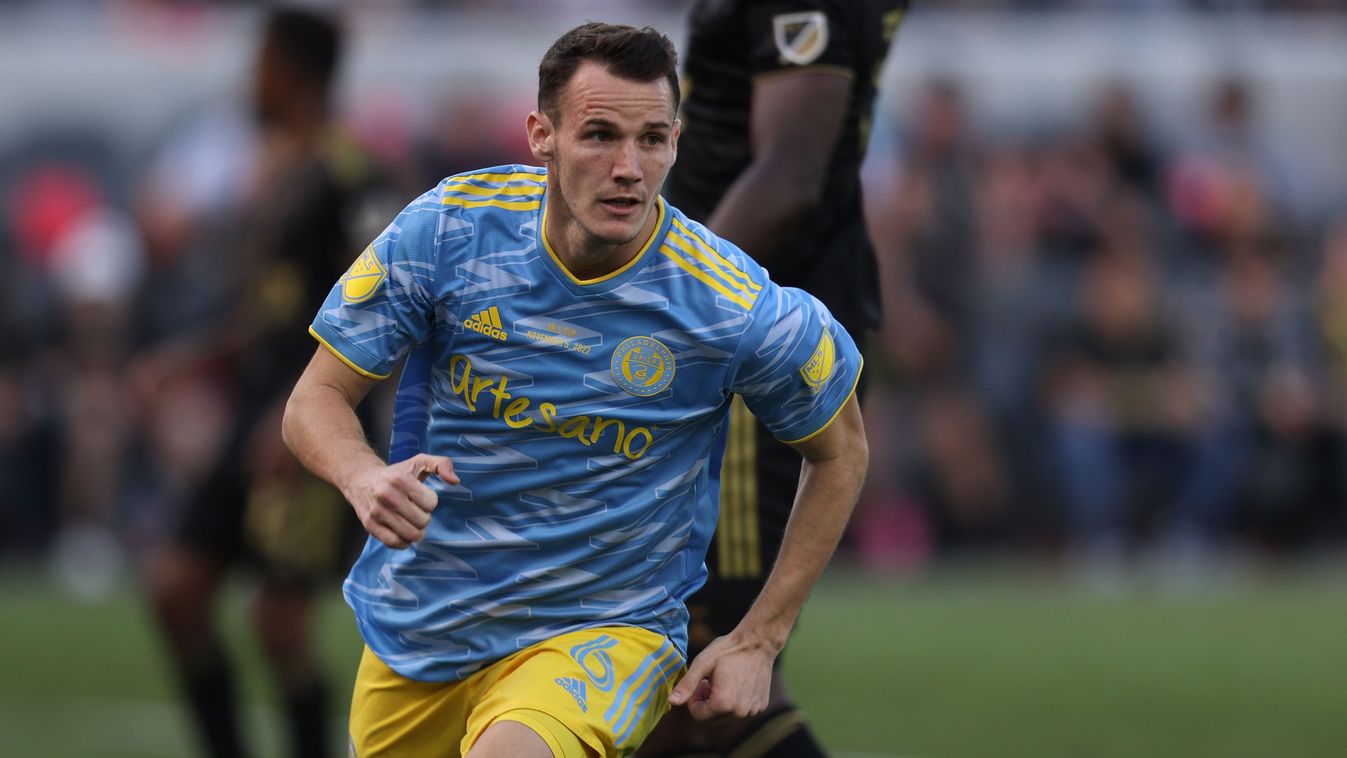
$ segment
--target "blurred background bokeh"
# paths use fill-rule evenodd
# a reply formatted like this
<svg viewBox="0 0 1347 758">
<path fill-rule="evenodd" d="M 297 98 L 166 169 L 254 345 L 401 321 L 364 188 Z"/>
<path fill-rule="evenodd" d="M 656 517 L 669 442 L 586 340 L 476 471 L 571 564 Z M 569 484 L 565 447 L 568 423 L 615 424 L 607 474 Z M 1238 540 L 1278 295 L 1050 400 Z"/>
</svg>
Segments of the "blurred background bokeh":
<svg viewBox="0 0 1347 758">
<path fill-rule="evenodd" d="M 834 750 L 855 755 L 1344 755 L 1347 657 L 1347 6 L 1332 0 L 970 0 L 915 4 L 888 59 L 865 172 L 867 207 L 884 274 L 885 323 L 867 360 L 871 477 L 833 574 L 820 589 L 789 659 L 796 688 Z M 3 0 L 0 4 L 0 716 L 0 755 L 186 755 L 191 749 L 137 592 L 139 563 L 218 451 L 235 402 L 228 374 L 198 370 L 145 399 L 132 392 L 135 355 L 210 320 L 225 308 L 240 265 L 230 235 L 256 189 L 258 156 L 248 103 L 260 5 L 202 2 Z M 340 119 L 407 200 L 452 172 L 529 160 L 522 122 L 532 104 L 537 59 L 558 33 L 588 18 L 653 24 L 683 44 L 685 1 L 388 0 L 321 4 L 343 13 L 350 47 L 341 77 Z M 329 643 L 344 687 L 356 642 L 333 585 Z M 256 686 L 257 725 L 267 731 L 265 686 Z"/>
</svg>

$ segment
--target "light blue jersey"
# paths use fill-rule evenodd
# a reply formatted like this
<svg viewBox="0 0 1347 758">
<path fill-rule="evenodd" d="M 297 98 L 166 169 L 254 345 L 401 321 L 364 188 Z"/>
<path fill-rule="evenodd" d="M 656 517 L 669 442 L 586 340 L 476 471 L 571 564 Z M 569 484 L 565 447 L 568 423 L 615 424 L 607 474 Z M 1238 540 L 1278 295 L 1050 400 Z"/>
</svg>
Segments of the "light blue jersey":
<svg viewBox="0 0 1347 758">
<path fill-rule="evenodd" d="M 399 551 L 370 538 L 343 587 L 366 642 L 381 659 L 405 677 L 430 681 L 457 680 L 526 646 L 572 630 L 600 625 L 633 624 L 667 636 L 686 657 L 686 598 L 705 581 L 704 555 L 718 516 L 718 487 L 709 469 L 733 394 L 737 395 L 783 441 L 805 440 L 829 425 L 853 391 L 862 365 L 853 341 L 817 300 L 801 290 L 776 287 L 748 256 L 660 200 L 658 229 L 633 261 L 607 276 L 585 281 L 574 279 L 540 238 L 547 177 L 543 168 L 508 166 L 450 178 L 409 205 L 339 280 L 313 324 L 312 333 L 355 370 L 382 378 L 406 360 L 397 395 L 391 453 L 394 462 L 424 452 L 451 457 L 462 483 L 455 487 L 430 479 L 441 499 L 423 541 Z"/>
</svg>

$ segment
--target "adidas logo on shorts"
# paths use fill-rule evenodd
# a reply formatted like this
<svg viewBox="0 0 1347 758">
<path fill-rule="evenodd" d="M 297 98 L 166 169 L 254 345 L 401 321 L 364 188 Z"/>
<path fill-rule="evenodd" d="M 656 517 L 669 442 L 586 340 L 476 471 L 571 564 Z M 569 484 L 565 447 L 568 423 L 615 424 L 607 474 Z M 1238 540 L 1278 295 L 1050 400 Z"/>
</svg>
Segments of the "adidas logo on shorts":
<svg viewBox="0 0 1347 758">
<path fill-rule="evenodd" d="M 581 680 L 570 677 L 558 677 L 554 681 L 575 698 L 582 712 L 587 712 L 586 693 L 586 684 Z"/>
<path fill-rule="evenodd" d="M 498 308 L 494 305 L 489 308 L 467 318 L 462 322 L 466 328 L 500 341 L 506 341 L 509 337 L 503 327 Z"/>
</svg>

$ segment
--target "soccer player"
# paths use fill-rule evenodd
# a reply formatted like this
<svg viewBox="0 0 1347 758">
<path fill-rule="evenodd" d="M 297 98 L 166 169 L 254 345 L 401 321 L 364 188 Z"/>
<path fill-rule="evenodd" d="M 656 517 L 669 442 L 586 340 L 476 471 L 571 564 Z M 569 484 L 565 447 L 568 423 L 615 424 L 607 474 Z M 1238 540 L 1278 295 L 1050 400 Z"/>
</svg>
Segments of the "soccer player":
<svg viewBox="0 0 1347 758">
<path fill-rule="evenodd" d="M 151 558 L 146 575 L 156 615 L 205 747 L 212 756 L 239 756 L 248 752 L 239 728 L 232 667 L 213 622 L 213 610 L 229 570 L 242 562 L 255 569 L 259 580 L 252 621 L 281 693 L 294 756 L 330 755 L 329 698 L 311 640 L 314 591 L 347 568 L 359 528 L 334 490 L 303 471 L 281 442 L 280 422 L 289 388 L 303 370 L 310 350 L 304 327 L 332 284 L 371 234 L 350 226 L 382 191 L 377 172 L 350 141 L 342 138 L 330 120 L 331 94 L 340 55 L 341 31 L 328 17 L 305 10 L 275 10 L 267 16 L 255 72 L 253 104 L 259 128 L 258 184 L 239 225 L 232 264 L 241 284 L 232 309 L 201 330 L 157 347 L 138 361 L 141 393 L 152 404 L 162 383 L 207 370 L 231 377 L 236 401 L 234 418 L 218 461 L 189 498 L 171 539 Z"/>
<path fill-rule="evenodd" d="M 506 166 L 450 177 L 407 207 L 341 278 L 310 328 L 321 344 L 293 393 L 285 415 L 285 438 L 302 462 L 345 494 L 371 535 L 344 588 L 367 647 L 356 680 L 350 720 L 353 755 L 618 756 L 633 751 L 671 702 L 687 705 L 696 718 L 755 715 L 766 706 L 771 667 L 809 590 L 834 550 L 863 480 L 867 451 L 854 390 L 862 366 L 852 340 L 819 302 L 800 290 L 779 288 L 754 261 L 665 202 L 658 193 L 676 154 L 679 135 L 676 55 L 669 39 L 652 29 L 589 23 L 560 36 L 539 64 L 538 106 L 526 122 L 531 151 L 545 167 Z M 806 459 L 800 495 L 774 571 L 745 619 L 687 664 L 685 600 L 703 580 L 705 551 L 718 509 L 711 455 L 736 394 Z M 353 411 L 367 391 L 401 364 L 390 464 L 371 451 Z"/>
<path fill-rule="evenodd" d="M 774 283 L 802 288 L 819 298 L 859 343 L 880 321 L 877 261 L 862 216 L 860 170 L 877 83 L 889 47 L 908 0 L 860 0 L 844 3 L 809 0 L 701 1 L 690 10 L 690 38 L 684 70 L 686 131 L 665 193 L 670 202 L 769 269 Z M 751 405 L 734 404 L 721 472 L 721 515 L 707 561 L 710 574 L 706 585 L 689 600 L 692 652 L 737 626 L 761 591 L 782 542 L 799 481 L 800 455 L 753 418 Z M 674 710 L 650 739 L 643 755 L 722 754 L 751 743 L 757 756 L 818 756 L 824 753 L 788 697 L 779 674 L 774 674 L 768 711 L 751 721 L 723 720 L 707 724 L 694 723 L 685 711 Z"/>
</svg>

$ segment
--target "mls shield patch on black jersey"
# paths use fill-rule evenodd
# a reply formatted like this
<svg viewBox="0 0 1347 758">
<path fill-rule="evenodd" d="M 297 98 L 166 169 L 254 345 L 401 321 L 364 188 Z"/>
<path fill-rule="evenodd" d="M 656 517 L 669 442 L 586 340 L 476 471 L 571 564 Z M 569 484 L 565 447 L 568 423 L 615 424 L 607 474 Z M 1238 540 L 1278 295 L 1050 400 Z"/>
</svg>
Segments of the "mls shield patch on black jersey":
<svg viewBox="0 0 1347 758">
<path fill-rule="evenodd" d="M 827 18 L 822 11 L 810 11 L 777 15 L 773 19 L 773 28 L 775 45 L 783 60 L 799 65 L 805 65 L 813 62 L 826 50 L 828 42 L 828 27 Z"/>
</svg>

